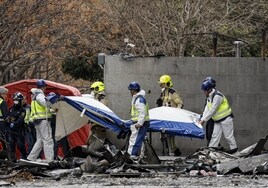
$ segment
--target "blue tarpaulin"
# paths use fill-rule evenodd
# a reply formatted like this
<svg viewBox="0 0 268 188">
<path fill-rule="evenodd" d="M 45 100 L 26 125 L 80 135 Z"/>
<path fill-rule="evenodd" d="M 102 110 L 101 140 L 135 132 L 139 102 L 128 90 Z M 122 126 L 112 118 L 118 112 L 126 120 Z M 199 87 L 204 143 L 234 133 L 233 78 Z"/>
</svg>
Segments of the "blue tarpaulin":
<svg viewBox="0 0 268 188">
<path fill-rule="evenodd" d="M 129 128 L 131 121 L 126 121 L 119 118 L 113 111 L 103 104 L 96 100 L 92 98 L 83 96 L 69 96 L 58 102 L 52 107 L 59 109 L 57 115 L 56 139 L 58 140 L 83 126 L 83 125 L 89 121 L 94 122 L 112 130 L 113 131 L 119 133 L 123 129 Z M 160 107 L 149 110 L 150 120 L 150 126 L 149 131 L 162 132 L 179 136 L 184 136 L 200 138 L 204 138 L 204 131 L 202 127 L 196 123 L 199 116 L 198 114 L 185 110 L 169 107 Z"/>
<path fill-rule="evenodd" d="M 203 127 L 199 124 L 197 122 L 198 118 L 199 120 L 200 115 L 183 109 L 181 109 L 170 107 L 157 107 L 159 108 L 154 108 L 150 110 L 149 109 L 150 122 L 150 126 L 149 130 L 152 131 L 161 132 L 174 135 L 180 136 L 184 136 L 200 138 L 204 138 L 205 133 L 204 132 Z"/>
</svg>

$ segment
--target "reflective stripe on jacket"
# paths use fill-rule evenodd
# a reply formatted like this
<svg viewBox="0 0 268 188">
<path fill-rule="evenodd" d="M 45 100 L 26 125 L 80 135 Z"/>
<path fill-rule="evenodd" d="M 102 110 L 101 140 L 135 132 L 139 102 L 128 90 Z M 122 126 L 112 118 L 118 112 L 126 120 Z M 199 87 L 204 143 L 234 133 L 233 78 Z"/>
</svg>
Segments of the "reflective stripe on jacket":
<svg viewBox="0 0 268 188">
<path fill-rule="evenodd" d="M 163 101 L 163 104 L 161 105 L 166 106 L 178 108 L 182 108 L 183 106 L 183 104 L 182 99 L 180 95 L 175 89 L 171 88 L 167 88 L 162 92 L 161 97 Z"/>
<path fill-rule="evenodd" d="M 226 97 L 222 94 L 216 91 L 215 92 L 214 96 L 217 95 L 221 96 L 222 98 L 223 96 L 223 100 L 217 111 L 212 117 L 212 118 L 214 121 L 218 121 L 232 114 L 232 110 L 230 106 Z M 213 100 L 213 96 L 212 99 L 212 101 L 207 101 L 208 108 L 211 109 Z"/>
<path fill-rule="evenodd" d="M 26 116 L 25 114 L 25 119 L 24 120 L 27 125 L 29 122 L 33 122 L 33 120 L 31 116 L 31 111 L 30 106 L 26 106 L 25 108 Z"/>
</svg>

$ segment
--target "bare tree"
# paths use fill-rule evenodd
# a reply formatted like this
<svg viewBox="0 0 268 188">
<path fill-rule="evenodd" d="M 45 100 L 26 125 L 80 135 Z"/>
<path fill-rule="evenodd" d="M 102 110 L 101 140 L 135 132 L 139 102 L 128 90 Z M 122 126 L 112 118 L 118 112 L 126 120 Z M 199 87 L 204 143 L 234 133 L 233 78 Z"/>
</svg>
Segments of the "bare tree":
<svg viewBox="0 0 268 188">
<path fill-rule="evenodd" d="M 1 10 L 0 41 L 1 46 L 0 59 L 0 65 L 1 69 L 0 74 L 0 83 L 5 83 L 24 78 L 47 78 L 52 76 L 49 70 L 58 67 L 57 63 L 62 60 L 63 54 L 66 54 L 68 43 L 70 43 L 70 35 L 76 32 L 74 28 L 75 23 L 73 17 L 74 8 L 77 4 L 72 5 L 71 1 L 57 2 L 50 0 L 45 1 L 41 0 L 32 0 L 28 1 L 14 0 L 5 0 L 0 3 Z M 77 16 L 78 12 L 74 15 Z"/>
<path fill-rule="evenodd" d="M 117 15 L 115 17 L 117 23 L 119 23 L 123 33 L 137 44 L 137 54 L 144 55 L 144 54 L 151 55 L 162 53 L 173 56 L 195 55 L 208 56 L 212 55 L 212 38 L 217 36 L 219 44 L 219 53 L 228 53 L 233 50 L 232 41 L 239 39 L 248 41 L 247 37 L 251 38 L 251 42 L 255 42 L 259 39 L 260 35 L 258 35 L 262 28 L 267 27 L 267 2 L 264 0 L 258 0 L 253 2 L 248 0 L 244 1 L 233 0 L 221 1 L 193 0 L 157 0 L 151 1 L 145 0 L 127 1 L 109 0 L 112 9 L 116 11 Z"/>
<path fill-rule="evenodd" d="M 230 56 L 233 52 L 233 40 L 240 40 L 244 42 L 244 49 L 248 56 L 252 56 L 261 39 L 261 30 L 267 30 L 268 20 L 268 5 L 267 0 L 244 1 L 234 0 L 215 1 L 203 0 L 102 0 L 67 0 L 63 1 L 45 0 L 30 0 L 26 1 L 18 0 L 1 0 L 0 6 L 0 84 L 25 78 L 42 78 L 67 83 L 76 83 L 71 77 L 64 75 L 61 71 L 61 64 L 66 57 L 88 56 L 91 64 L 91 56 L 95 56 L 100 52 L 111 54 L 125 52 L 124 38 L 129 38 L 130 42 L 136 45 L 130 52 L 140 56 L 157 55 L 182 56 L 209 56 L 213 54 L 219 56 Z M 216 42 L 217 48 L 216 52 L 212 48 Z"/>
</svg>

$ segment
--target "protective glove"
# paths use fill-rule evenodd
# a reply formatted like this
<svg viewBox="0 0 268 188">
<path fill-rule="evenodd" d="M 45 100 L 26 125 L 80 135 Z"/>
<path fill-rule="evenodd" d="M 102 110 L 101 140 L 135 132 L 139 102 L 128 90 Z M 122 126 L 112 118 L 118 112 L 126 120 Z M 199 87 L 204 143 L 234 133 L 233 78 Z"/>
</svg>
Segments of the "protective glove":
<svg viewBox="0 0 268 188">
<path fill-rule="evenodd" d="M 163 102 L 164 101 L 160 98 L 159 97 L 156 101 L 157 106 L 160 107 L 162 106 Z"/>
<path fill-rule="evenodd" d="M 63 100 L 65 96 L 64 95 L 60 95 L 59 98 L 59 100 Z"/>
<path fill-rule="evenodd" d="M 13 128 L 14 127 L 14 123 L 10 123 L 10 128 Z"/>
<path fill-rule="evenodd" d="M 29 131 L 30 133 L 29 127 L 25 127 L 23 131 L 22 130 L 22 135 L 26 135 Z"/>
<path fill-rule="evenodd" d="M 130 133 L 130 129 L 122 129 L 117 136 L 118 139 L 125 139 L 128 134 Z"/>
<path fill-rule="evenodd" d="M 202 125 L 202 127 L 205 123 L 205 121 L 203 120 L 198 120 L 198 123 Z"/>
<path fill-rule="evenodd" d="M 135 127 L 137 129 L 141 128 L 143 126 L 137 123 L 132 126 Z"/>
</svg>

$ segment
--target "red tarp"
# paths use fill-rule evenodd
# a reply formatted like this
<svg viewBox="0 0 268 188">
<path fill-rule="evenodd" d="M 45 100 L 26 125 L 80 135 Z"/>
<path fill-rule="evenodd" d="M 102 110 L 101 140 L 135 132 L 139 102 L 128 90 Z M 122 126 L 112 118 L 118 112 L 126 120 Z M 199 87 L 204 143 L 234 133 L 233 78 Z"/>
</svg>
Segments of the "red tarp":
<svg viewBox="0 0 268 188">
<path fill-rule="evenodd" d="M 36 84 L 37 80 L 36 79 L 32 79 L 30 80 L 22 80 L 4 85 L 3 86 L 7 88 L 9 91 L 7 98 L 7 102 L 9 107 L 13 105 L 12 95 L 16 92 L 20 92 L 25 96 L 27 97 L 28 104 L 30 104 L 31 100 L 31 95 L 30 91 L 32 88 L 36 88 Z M 54 92 L 61 95 L 68 96 L 81 96 L 80 92 L 77 88 L 63 84 L 58 83 L 46 80 L 47 88 L 45 92 L 45 96 L 46 95 L 50 92 Z M 89 127 L 90 126 L 86 125 L 76 131 L 68 135 L 68 139 L 70 147 L 71 148 L 73 148 L 79 145 L 84 145 L 86 144 L 86 140 L 88 136 L 89 132 Z"/>
</svg>

